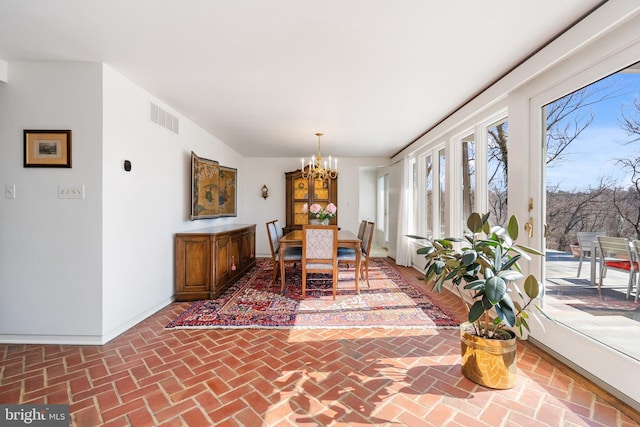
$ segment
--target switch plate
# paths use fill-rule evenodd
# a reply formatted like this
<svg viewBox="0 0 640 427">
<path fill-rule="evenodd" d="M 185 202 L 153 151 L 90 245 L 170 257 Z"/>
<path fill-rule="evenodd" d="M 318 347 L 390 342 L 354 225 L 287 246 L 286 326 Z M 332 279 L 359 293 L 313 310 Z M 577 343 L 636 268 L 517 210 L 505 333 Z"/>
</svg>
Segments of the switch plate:
<svg viewBox="0 0 640 427">
<path fill-rule="evenodd" d="M 15 194 L 15 184 L 6 184 L 5 187 L 5 198 L 10 199 L 15 199 L 16 195 Z"/>
<path fill-rule="evenodd" d="M 85 192 L 84 185 L 58 185 L 58 199 L 85 199 Z"/>
</svg>

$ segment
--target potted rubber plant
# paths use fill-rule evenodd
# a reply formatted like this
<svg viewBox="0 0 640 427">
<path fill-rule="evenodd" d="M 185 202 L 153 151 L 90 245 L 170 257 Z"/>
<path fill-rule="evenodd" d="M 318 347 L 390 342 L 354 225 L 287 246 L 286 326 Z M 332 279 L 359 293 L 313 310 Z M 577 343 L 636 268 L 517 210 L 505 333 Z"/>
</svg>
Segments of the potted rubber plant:
<svg viewBox="0 0 640 427">
<path fill-rule="evenodd" d="M 447 280 L 459 291 L 468 311 L 468 319 L 461 326 L 462 374 L 476 383 L 492 388 L 501 389 L 514 387 L 516 379 L 516 330 L 522 338 L 524 330 L 529 331 L 529 321 L 532 307 L 544 314 L 535 301 L 541 295 L 542 286 L 533 274 L 525 278 L 518 263 L 521 258 L 530 259 L 530 255 L 544 255 L 537 250 L 516 244 L 519 230 L 518 219 L 512 215 L 506 228 L 489 224 L 489 214 L 472 213 L 467 220 L 467 229 L 462 238 L 443 238 L 428 242 L 416 252 L 425 256 L 426 262 L 424 279 L 427 284 L 433 284 L 433 289 L 439 293 Z M 461 288 L 471 293 L 471 305 L 464 299 Z M 423 239 L 412 235 L 407 237 Z"/>
</svg>

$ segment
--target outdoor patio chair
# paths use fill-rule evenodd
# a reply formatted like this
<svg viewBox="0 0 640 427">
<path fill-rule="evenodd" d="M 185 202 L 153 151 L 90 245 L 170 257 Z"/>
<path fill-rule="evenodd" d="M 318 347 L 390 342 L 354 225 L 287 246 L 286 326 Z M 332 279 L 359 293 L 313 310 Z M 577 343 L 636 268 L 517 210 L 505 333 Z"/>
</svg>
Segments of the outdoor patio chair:
<svg viewBox="0 0 640 427">
<path fill-rule="evenodd" d="M 636 263 L 640 263 L 640 240 L 634 240 L 632 241 L 633 249 L 634 249 L 633 254 L 635 258 Z M 636 265 L 638 276 L 636 278 L 635 303 L 636 301 L 637 303 L 640 292 L 640 266 Z"/>
<path fill-rule="evenodd" d="M 310 273 L 327 273 L 332 275 L 333 293 L 333 299 L 336 299 L 338 279 L 337 249 L 338 247 L 338 227 L 334 225 L 307 225 L 303 225 L 302 248 L 302 299 L 305 299 L 306 291 L 307 275 Z"/>
<path fill-rule="evenodd" d="M 628 299 L 631 291 L 636 280 L 636 272 L 639 271 L 637 259 L 633 254 L 632 244 L 629 239 L 620 237 L 613 237 L 599 236 L 597 239 L 600 252 L 600 276 L 598 284 L 598 290 L 600 298 L 602 298 L 601 289 L 603 282 L 603 276 L 606 270 L 613 270 L 625 272 L 629 274 L 626 298 Z"/>
<path fill-rule="evenodd" d="M 579 257 L 579 264 L 576 278 L 580 276 L 582 263 L 585 257 L 590 257 L 593 244 L 599 236 L 606 236 L 606 232 L 577 232 L 577 237 L 579 249 L 580 256 Z"/>
</svg>

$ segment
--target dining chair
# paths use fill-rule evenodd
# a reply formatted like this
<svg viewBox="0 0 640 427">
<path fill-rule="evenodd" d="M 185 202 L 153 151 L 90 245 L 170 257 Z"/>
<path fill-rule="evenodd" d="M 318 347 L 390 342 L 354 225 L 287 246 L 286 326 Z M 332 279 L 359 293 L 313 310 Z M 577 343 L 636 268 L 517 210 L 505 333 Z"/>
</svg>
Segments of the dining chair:
<svg viewBox="0 0 640 427">
<path fill-rule="evenodd" d="M 278 220 L 274 220 L 266 223 L 267 232 L 268 234 L 272 258 L 273 270 L 273 274 L 272 281 L 275 282 L 280 272 L 280 257 L 284 255 L 284 260 L 285 264 L 293 264 L 294 268 L 302 259 L 302 251 L 300 247 L 287 247 L 282 255 L 280 252 L 280 237 L 278 231 Z"/>
<path fill-rule="evenodd" d="M 365 230 L 367 222 L 367 220 L 362 220 L 359 226 L 358 234 L 357 235 L 358 239 L 362 240 Z"/>
<path fill-rule="evenodd" d="M 275 227 L 278 240 L 282 238 L 284 234 L 282 226 L 279 221 L 277 219 L 273 221 Z"/>
<path fill-rule="evenodd" d="M 369 261 L 372 241 L 375 228 L 375 223 L 370 221 L 364 221 L 364 225 L 361 238 L 360 272 L 356 272 L 360 278 L 365 277 L 368 287 L 370 287 L 368 271 Z M 357 255 L 356 250 L 352 248 L 338 248 L 338 265 L 356 265 Z"/>
<path fill-rule="evenodd" d="M 336 299 L 338 279 L 337 249 L 338 247 L 338 227 L 334 225 L 325 226 L 323 225 L 307 225 L 303 225 L 302 246 L 302 299 L 305 299 L 307 276 L 310 273 L 328 273 L 332 275 L 333 293 L 333 299 Z"/>
<path fill-rule="evenodd" d="M 606 270 L 610 269 L 625 272 L 629 274 L 628 284 L 626 297 L 628 300 L 636 278 L 636 273 L 640 270 L 638 267 L 638 262 L 632 252 L 632 243 L 628 238 L 616 237 L 598 236 L 597 238 L 600 254 L 600 276 L 598 284 L 598 293 L 602 299 L 601 290 L 603 282 L 603 276 Z M 636 294 L 636 302 L 637 300 L 637 292 Z"/>
<path fill-rule="evenodd" d="M 577 232 L 577 236 L 579 251 L 579 264 L 576 278 L 580 276 L 581 268 L 583 261 L 585 257 L 589 257 L 591 252 L 593 248 L 593 242 L 596 241 L 599 236 L 606 236 L 606 232 Z"/>
</svg>

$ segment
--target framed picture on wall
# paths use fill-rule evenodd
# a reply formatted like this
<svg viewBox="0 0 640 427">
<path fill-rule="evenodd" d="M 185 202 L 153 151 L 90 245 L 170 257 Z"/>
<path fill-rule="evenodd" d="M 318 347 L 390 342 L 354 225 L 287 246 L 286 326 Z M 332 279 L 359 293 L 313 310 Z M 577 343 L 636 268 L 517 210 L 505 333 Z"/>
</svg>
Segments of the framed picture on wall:
<svg viewBox="0 0 640 427">
<path fill-rule="evenodd" d="M 71 168 L 72 151 L 71 150 L 71 130 L 24 130 L 24 167 L 56 167 Z"/>
<path fill-rule="evenodd" d="M 237 216 L 236 201 L 237 203 L 237 169 L 221 166 L 220 165 L 219 194 L 219 216 Z"/>
<path fill-rule="evenodd" d="M 191 209 L 191 220 L 211 218 L 219 217 L 219 183 L 220 167 L 217 161 L 202 158 L 191 152 L 191 176 L 192 186 Z"/>
<path fill-rule="evenodd" d="M 216 161 L 200 157 L 193 152 L 191 154 L 191 175 L 192 181 L 191 216 L 191 220 L 233 216 L 237 216 L 237 169 L 228 167 L 222 166 Z"/>
</svg>

